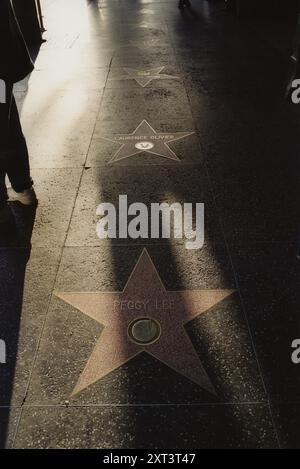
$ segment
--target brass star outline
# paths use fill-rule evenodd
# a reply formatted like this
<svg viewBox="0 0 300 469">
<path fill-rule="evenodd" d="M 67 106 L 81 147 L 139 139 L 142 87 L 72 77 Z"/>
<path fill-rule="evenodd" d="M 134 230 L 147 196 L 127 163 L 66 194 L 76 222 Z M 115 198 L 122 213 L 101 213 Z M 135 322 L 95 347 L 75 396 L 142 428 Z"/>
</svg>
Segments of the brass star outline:
<svg viewBox="0 0 300 469">
<path fill-rule="evenodd" d="M 234 290 L 167 291 L 146 249 L 144 249 L 139 258 L 122 292 L 60 292 L 54 293 L 57 297 L 104 326 L 103 330 L 87 363 L 71 395 L 76 395 L 143 352 L 148 353 L 169 367 L 197 384 L 210 393 L 217 394 L 186 331 L 184 325 L 205 312 L 232 294 Z M 128 328 L 132 321 L 147 317 L 153 319 L 161 325 L 161 333 L 158 339 L 153 343 L 146 345 L 137 344 L 130 339 Z"/>
<path fill-rule="evenodd" d="M 148 153 L 165 158 L 177 161 L 181 161 L 177 156 L 173 150 L 169 147 L 169 143 L 177 141 L 192 135 L 196 132 L 195 131 L 167 133 L 157 133 L 154 129 L 146 120 L 143 120 L 134 131 L 132 134 L 117 134 L 111 138 L 102 137 L 102 139 L 115 143 L 119 143 L 121 145 L 110 161 L 110 163 L 114 163 L 137 154 Z"/>
</svg>

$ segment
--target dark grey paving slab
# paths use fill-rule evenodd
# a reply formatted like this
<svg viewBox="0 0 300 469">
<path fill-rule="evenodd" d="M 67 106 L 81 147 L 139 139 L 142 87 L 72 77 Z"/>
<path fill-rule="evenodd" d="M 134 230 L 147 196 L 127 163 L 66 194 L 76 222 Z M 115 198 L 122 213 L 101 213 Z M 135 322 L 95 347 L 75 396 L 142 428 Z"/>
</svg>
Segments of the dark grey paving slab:
<svg viewBox="0 0 300 469">
<path fill-rule="evenodd" d="M 236 63 L 233 56 L 225 49 L 223 44 L 219 41 L 215 39 L 211 41 L 201 36 L 197 36 L 197 38 L 193 38 L 194 45 L 194 49 L 190 47 L 181 47 L 175 49 L 177 61 L 183 71 L 193 74 L 201 72 L 201 77 L 203 74 L 203 79 L 209 76 L 213 73 L 216 79 L 219 73 L 219 78 L 221 78 L 224 73 L 224 79 L 226 79 L 226 73 L 235 74 L 240 70 L 239 63 Z M 195 49 L 195 40 L 200 42 L 197 49 Z M 203 47 L 200 46 L 202 42 Z"/>
<path fill-rule="evenodd" d="M 0 449 L 12 449 L 13 445 L 14 438 L 16 431 L 19 419 L 21 412 L 21 407 L 15 407 L 11 408 L 7 407 L 0 407 Z"/>
<path fill-rule="evenodd" d="M 272 410 L 274 417 L 275 424 L 279 437 L 280 445 L 282 449 L 300 449 L 300 437 L 299 433 L 300 417 L 300 402 L 276 402 L 272 404 Z"/>
<path fill-rule="evenodd" d="M 126 177 L 124 177 L 124 169 L 115 167 L 113 169 L 95 168 L 85 169 L 79 193 L 77 199 L 66 244 L 68 246 L 95 246 L 110 242 L 110 240 L 103 240 L 98 237 L 96 230 L 96 226 L 99 219 L 96 214 L 96 210 L 100 203 L 109 202 L 118 208 L 120 194 L 127 194 L 129 203 L 142 202 L 150 209 L 151 203 L 168 202 L 169 204 L 174 202 L 205 203 L 205 236 L 206 242 L 223 242 L 223 238 L 215 211 L 208 181 L 205 176 L 205 171 L 203 167 L 185 167 L 183 176 L 183 167 L 171 168 L 148 166 L 149 167 L 126 168 Z M 134 245 L 138 240 L 116 238 L 111 241 L 117 244 L 129 243 Z M 146 242 L 150 244 L 154 241 L 149 238 Z M 165 245 L 165 240 L 159 239 L 153 242 L 162 241 Z"/>
<path fill-rule="evenodd" d="M 300 336 L 300 325 L 298 312 L 299 306 L 299 261 L 295 258 L 295 246 L 287 246 L 283 243 L 269 244 L 262 243 L 253 245 L 242 244 L 230 247 L 234 267 L 237 273 L 240 289 L 252 332 L 254 341 L 265 379 L 268 392 L 275 400 L 282 400 L 299 401 L 299 393 L 300 379 L 298 367 L 292 363 L 291 357 L 292 353 L 291 343 Z"/>
<path fill-rule="evenodd" d="M 239 107 L 236 100 L 230 99 L 226 96 L 221 99 L 209 96 L 203 86 L 198 86 L 191 89 L 186 86 L 187 92 L 191 105 L 191 109 L 197 132 L 204 154 L 207 155 L 207 161 L 216 153 L 218 154 L 221 162 L 226 166 L 227 157 L 235 152 L 238 136 L 233 130 L 237 126 L 239 119 L 237 112 Z"/>
<path fill-rule="evenodd" d="M 296 177 L 295 170 L 299 144 L 299 137 L 296 130 L 296 125 L 292 121 L 292 116 L 285 113 L 282 120 L 275 119 L 268 113 L 255 118 L 253 111 L 245 113 L 243 121 L 238 121 L 233 115 L 228 113 L 229 123 L 235 126 L 236 133 L 232 132 L 225 122 L 217 121 L 214 144 L 212 134 L 207 134 L 207 140 L 203 135 L 207 130 L 204 122 L 197 121 L 198 131 L 201 136 L 201 141 L 203 145 L 203 154 L 212 176 L 214 183 L 220 185 L 221 179 L 226 183 L 235 180 L 237 184 L 249 183 L 256 178 L 262 186 L 263 182 L 271 184 L 274 179 L 274 186 L 285 183 L 289 180 L 293 190 Z M 211 112 L 211 119 L 217 119 Z M 251 134 L 249 134 L 249 126 L 251 126 Z"/>
<path fill-rule="evenodd" d="M 244 121 L 236 125 L 237 132 L 234 137 L 229 128 L 220 122 L 216 132 L 216 143 L 201 140 L 203 144 L 203 157 L 208 166 L 218 208 L 223 222 L 227 237 L 239 242 L 242 237 L 253 241 L 257 240 L 270 242 L 283 240 L 287 238 L 296 238 L 298 229 L 298 209 L 299 191 L 297 182 L 296 157 L 299 146 L 299 139 L 291 117 L 284 113 L 282 119 L 286 118 L 285 125 L 280 119 L 271 117 L 268 112 L 260 113 L 260 118 L 256 118 L 256 124 L 254 114 L 250 112 L 245 114 Z M 251 125 L 252 133 L 248 133 Z"/>
<path fill-rule="evenodd" d="M 100 114 L 100 121 L 98 121 L 96 129 L 98 130 L 102 121 L 126 121 L 134 116 L 136 120 L 150 119 L 154 122 L 162 119 L 171 121 L 179 118 L 184 119 L 190 119 L 191 115 L 189 103 L 184 86 L 175 83 L 170 86 L 162 82 L 160 88 L 155 89 L 151 88 L 123 89 L 107 89 L 104 94 Z"/>
<path fill-rule="evenodd" d="M 242 184 L 236 180 L 220 185 L 214 189 L 216 203 L 224 228 L 227 238 L 238 243 L 242 239 L 247 239 L 252 242 L 263 241 L 272 243 L 282 240 L 284 243 L 287 240 L 297 239 L 299 222 L 297 212 L 298 204 L 293 193 L 293 188 L 289 177 L 284 181 L 282 174 L 278 174 L 279 185 L 275 184 L 275 178 L 261 180 L 260 176 L 251 178 L 251 176 Z"/>
<path fill-rule="evenodd" d="M 171 30 L 170 35 L 171 39 L 171 43 L 180 62 L 184 67 L 190 65 L 195 69 L 199 68 L 196 59 L 198 57 L 205 59 L 205 54 L 207 58 L 211 58 L 213 63 L 218 58 L 221 62 L 225 55 L 228 56 L 228 51 L 224 44 L 224 38 L 221 38 L 212 27 L 203 24 L 199 24 L 189 30 L 182 31 L 179 27 L 177 33 Z M 188 51 L 190 51 L 191 61 L 187 61 Z M 174 27 L 171 23 L 170 30 Z M 198 25 L 198 33 L 196 30 Z"/>
<path fill-rule="evenodd" d="M 111 407 L 57 408 L 53 407 L 45 408 L 24 408 L 14 448 L 100 448 L 104 449 L 117 448 L 125 449 L 134 448 L 160 449 L 169 448 L 175 449 L 210 448 L 277 448 L 277 443 L 270 419 L 268 408 L 262 404 L 257 405 L 228 406 L 156 407 Z"/>
<path fill-rule="evenodd" d="M 132 39 L 128 38 L 130 46 L 135 46 L 126 50 L 125 48 L 117 50 L 112 59 L 112 67 L 129 66 L 158 66 L 162 62 L 169 66 L 176 65 L 177 61 L 173 49 L 167 45 L 163 46 L 154 47 L 145 51 L 144 42 L 152 39 L 152 36 L 142 36 L 140 39 L 134 36 Z M 156 41 L 156 36 L 153 37 Z"/>
<path fill-rule="evenodd" d="M 0 253 L 0 264 L 1 292 L 0 309 L 1 331 L 0 338 L 6 342 L 6 363 L 0 365 L 0 406 L 21 405 L 24 399 L 30 374 L 33 364 L 37 346 L 48 307 L 59 261 L 59 249 L 36 248 L 31 253 L 25 248 L 13 249 L 1 248 Z"/>
</svg>

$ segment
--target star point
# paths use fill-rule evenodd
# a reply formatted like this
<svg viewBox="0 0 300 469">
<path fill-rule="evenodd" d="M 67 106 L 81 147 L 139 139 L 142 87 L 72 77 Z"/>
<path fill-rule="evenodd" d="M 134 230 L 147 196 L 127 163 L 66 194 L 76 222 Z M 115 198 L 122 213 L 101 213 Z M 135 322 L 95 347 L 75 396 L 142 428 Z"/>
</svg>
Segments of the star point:
<svg viewBox="0 0 300 469">
<path fill-rule="evenodd" d="M 135 80 L 140 86 L 144 88 L 148 85 L 154 80 L 165 80 L 170 79 L 174 80 L 179 79 L 179 77 L 167 74 L 162 74 L 163 69 L 164 71 L 165 66 L 155 67 L 157 68 L 143 69 L 138 69 L 127 67 L 123 68 L 127 75 L 122 75 L 118 77 L 114 78 L 110 78 L 110 80 L 115 80 L 119 81 L 128 80 Z"/>
</svg>

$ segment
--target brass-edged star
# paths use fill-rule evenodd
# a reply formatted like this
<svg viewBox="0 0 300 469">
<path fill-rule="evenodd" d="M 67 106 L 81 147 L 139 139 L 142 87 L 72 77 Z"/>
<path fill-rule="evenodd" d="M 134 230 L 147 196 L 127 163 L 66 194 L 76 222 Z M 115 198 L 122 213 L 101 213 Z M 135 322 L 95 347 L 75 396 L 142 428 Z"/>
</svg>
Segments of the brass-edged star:
<svg viewBox="0 0 300 469">
<path fill-rule="evenodd" d="M 181 161 L 169 146 L 169 143 L 182 139 L 194 134 L 194 132 L 157 133 L 153 128 L 146 120 L 143 120 L 132 134 L 118 134 L 111 138 L 101 137 L 104 139 L 115 143 L 119 143 L 121 146 L 109 162 L 113 163 L 138 154 L 147 153 L 153 154 L 165 158 L 177 161 Z"/>
<path fill-rule="evenodd" d="M 123 291 L 119 292 L 70 293 L 64 292 L 55 295 L 105 327 L 73 391 L 72 396 L 84 390 L 108 374 L 143 352 L 148 353 L 172 369 L 196 383 L 208 392 L 215 394 L 215 390 L 185 329 L 185 324 L 204 313 L 231 294 L 233 290 L 167 291 L 146 249 L 144 249 Z"/>
</svg>

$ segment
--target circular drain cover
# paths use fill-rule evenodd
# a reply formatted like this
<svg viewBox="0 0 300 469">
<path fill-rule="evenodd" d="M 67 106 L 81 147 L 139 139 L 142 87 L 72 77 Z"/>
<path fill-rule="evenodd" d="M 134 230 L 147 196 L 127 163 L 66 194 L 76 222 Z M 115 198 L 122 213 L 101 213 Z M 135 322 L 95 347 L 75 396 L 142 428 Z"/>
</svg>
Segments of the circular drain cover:
<svg viewBox="0 0 300 469">
<path fill-rule="evenodd" d="M 140 142 L 135 144 L 135 147 L 139 150 L 149 150 L 153 148 L 154 146 L 154 144 L 150 142 L 146 142 L 146 141 L 144 142 Z"/>
<path fill-rule="evenodd" d="M 140 345 L 148 345 L 154 343 L 160 336 L 161 330 L 161 326 L 157 321 L 150 318 L 140 318 L 135 320 L 129 325 L 128 330 L 128 334 L 131 340 L 136 343 Z"/>
</svg>

